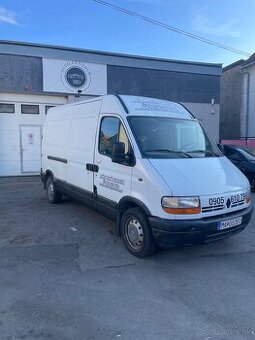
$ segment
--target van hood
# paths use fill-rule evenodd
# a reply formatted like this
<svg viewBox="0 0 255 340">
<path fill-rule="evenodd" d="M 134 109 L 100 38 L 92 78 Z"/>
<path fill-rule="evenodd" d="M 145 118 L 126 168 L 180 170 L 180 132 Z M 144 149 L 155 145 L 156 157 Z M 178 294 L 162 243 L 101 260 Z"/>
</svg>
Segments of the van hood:
<svg viewBox="0 0 255 340">
<path fill-rule="evenodd" d="M 149 161 L 154 168 L 167 184 L 173 196 L 183 196 L 206 195 L 231 192 L 241 190 L 246 190 L 249 186 L 248 180 L 246 178 L 226 157 L 207 157 L 203 158 L 195 158 L 189 159 L 185 158 L 179 159 L 149 159 Z"/>
</svg>

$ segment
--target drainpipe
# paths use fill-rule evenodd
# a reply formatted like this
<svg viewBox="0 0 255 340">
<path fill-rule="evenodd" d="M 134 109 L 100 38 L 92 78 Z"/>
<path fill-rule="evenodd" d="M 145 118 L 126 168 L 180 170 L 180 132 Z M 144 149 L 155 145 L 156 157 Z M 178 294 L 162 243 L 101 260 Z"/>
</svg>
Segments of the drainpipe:
<svg viewBox="0 0 255 340">
<path fill-rule="evenodd" d="M 249 118 L 249 95 L 250 79 L 250 75 L 247 71 L 243 73 L 246 75 L 245 81 L 246 79 L 245 86 L 245 138 L 248 138 L 248 134 Z"/>
</svg>

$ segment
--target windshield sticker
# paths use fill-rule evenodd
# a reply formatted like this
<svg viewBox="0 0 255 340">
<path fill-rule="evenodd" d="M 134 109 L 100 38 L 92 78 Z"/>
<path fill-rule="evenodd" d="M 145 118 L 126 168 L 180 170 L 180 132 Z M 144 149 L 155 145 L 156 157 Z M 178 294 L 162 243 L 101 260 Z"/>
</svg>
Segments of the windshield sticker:
<svg viewBox="0 0 255 340">
<path fill-rule="evenodd" d="M 131 110 L 131 111 L 142 112 L 146 111 L 151 112 L 172 113 L 185 114 L 187 116 L 188 112 L 184 107 L 177 103 L 159 99 L 152 98 L 138 97 L 132 97 L 122 96 L 126 104 Z"/>
<path fill-rule="evenodd" d="M 137 108 L 136 106 L 136 110 L 148 111 L 165 112 L 171 112 L 173 111 L 183 113 L 181 112 L 185 111 L 176 105 L 174 105 L 166 103 L 156 103 L 152 101 L 153 102 L 148 102 L 138 103 L 140 104 Z"/>
<path fill-rule="evenodd" d="M 121 179 L 110 176 L 107 176 L 103 174 L 100 176 L 100 180 L 99 185 L 107 188 L 111 190 L 113 190 L 122 193 L 123 191 L 123 187 L 125 183 L 125 181 Z"/>
</svg>

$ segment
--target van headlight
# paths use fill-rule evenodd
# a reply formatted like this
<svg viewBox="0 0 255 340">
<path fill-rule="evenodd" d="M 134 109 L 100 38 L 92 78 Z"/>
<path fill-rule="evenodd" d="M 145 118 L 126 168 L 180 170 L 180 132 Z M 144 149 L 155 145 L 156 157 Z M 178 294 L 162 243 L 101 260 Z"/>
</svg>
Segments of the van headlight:
<svg viewBox="0 0 255 340">
<path fill-rule="evenodd" d="M 167 213 L 172 214 L 199 214 L 201 211 L 200 205 L 200 201 L 199 197 L 169 197 L 165 196 L 164 198 L 163 196 L 161 202 L 163 210 Z"/>
</svg>

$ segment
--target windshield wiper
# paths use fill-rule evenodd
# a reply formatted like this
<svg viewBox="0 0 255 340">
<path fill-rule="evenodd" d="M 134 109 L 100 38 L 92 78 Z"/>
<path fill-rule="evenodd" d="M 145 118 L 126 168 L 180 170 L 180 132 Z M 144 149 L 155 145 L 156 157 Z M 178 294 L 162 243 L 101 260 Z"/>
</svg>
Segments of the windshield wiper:
<svg viewBox="0 0 255 340">
<path fill-rule="evenodd" d="M 205 150 L 199 149 L 197 150 L 188 151 L 188 153 L 202 153 L 206 154 L 206 153 L 211 155 L 214 156 L 219 157 L 221 156 L 216 153 L 210 150 Z"/>
<path fill-rule="evenodd" d="M 185 152 L 176 150 L 168 149 L 149 149 L 144 151 L 145 153 L 148 152 L 161 152 L 174 153 L 176 154 L 185 156 L 189 158 L 193 158 L 190 154 Z"/>
</svg>

